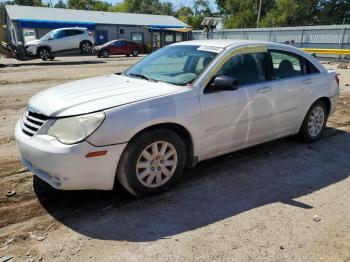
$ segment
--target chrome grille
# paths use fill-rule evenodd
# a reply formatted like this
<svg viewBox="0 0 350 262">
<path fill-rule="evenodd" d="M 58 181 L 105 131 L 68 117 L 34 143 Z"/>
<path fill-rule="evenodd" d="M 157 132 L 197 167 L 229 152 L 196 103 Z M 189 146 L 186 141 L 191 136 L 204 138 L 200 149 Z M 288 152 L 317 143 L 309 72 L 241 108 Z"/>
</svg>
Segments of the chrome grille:
<svg viewBox="0 0 350 262">
<path fill-rule="evenodd" d="M 23 132 L 29 136 L 31 136 L 35 135 L 48 118 L 44 115 L 36 113 L 30 111 L 26 111 L 22 119 L 21 127 Z"/>
</svg>

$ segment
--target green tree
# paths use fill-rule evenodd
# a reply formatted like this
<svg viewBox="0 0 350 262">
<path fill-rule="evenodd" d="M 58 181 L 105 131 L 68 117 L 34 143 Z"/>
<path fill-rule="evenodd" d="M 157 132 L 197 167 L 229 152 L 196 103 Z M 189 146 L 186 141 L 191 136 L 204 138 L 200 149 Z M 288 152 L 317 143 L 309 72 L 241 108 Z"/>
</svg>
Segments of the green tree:
<svg viewBox="0 0 350 262">
<path fill-rule="evenodd" d="M 256 27 L 258 10 L 259 0 L 248 0 L 244 1 L 238 0 L 216 0 L 217 5 L 220 13 L 223 17 L 224 27 L 227 28 L 255 27 Z M 275 1 L 268 0 L 270 1 L 263 0 L 262 2 L 261 17 L 264 17 L 267 12 L 275 5 Z"/>
<path fill-rule="evenodd" d="M 190 24 L 190 21 L 192 17 L 194 14 L 191 7 L 187 6 L 181 6 L 174 14 L 178 19 L 187 24 Z"/>
<path fill-rule="evenodd" d="M 264 26 L 290 26 L 307 25 L 311 25 L 317 23 L 317 17 L 319 5 L 319 1 L 315 0 L 276 0 L 276 2 L 272 9 L 270 10 L 262 20 L 261 24 Z"/>
<path fill-rule="evenodd" d="M 13 2 L 17 5 L 34 6 L 49 6 L 46 4 L 42 4 L 44 3 L 40 0 L 16 0 Z"/>
<path fill-rule="evenodd" d="M 349 23 L 350 15 L 350 1 L 348 0 L 321 0 L 319 4 L 319 9 L 317 15 L 317 22 L 320 24 L 330 24 Z"/>
<path fill-rule="evenodd" d="M 62 0 L 60 0 L 53 6 L 56 8 L 67 8 L 67 4 Z"/>
</svg>

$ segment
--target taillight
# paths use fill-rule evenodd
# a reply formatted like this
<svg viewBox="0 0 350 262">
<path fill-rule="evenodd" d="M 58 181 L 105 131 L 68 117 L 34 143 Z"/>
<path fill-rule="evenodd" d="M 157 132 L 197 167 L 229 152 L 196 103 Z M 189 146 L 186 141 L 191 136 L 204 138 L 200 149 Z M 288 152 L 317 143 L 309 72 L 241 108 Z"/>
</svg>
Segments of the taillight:
<svg viewBox="0 0 350 262">
<path fill-rule="evenodd" d="M 339 78 L 337 74 L 335 76 L 335 80 L 336 80 L 338 87 L 339 85 Z"/>
<path fill-rule="evenodd" d="M 90 31 L 89 30 L 88 35 L 92 37 L 93 35 L 94 34 Z"/>
</svg>

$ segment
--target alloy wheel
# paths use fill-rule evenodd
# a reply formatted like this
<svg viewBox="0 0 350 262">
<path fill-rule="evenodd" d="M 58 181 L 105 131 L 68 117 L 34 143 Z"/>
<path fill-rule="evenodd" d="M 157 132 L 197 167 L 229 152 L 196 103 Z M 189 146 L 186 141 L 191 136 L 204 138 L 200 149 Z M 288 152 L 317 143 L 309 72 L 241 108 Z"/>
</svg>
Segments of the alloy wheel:
<svg viewBox="0 0 350 262">
<path fill-rule="evenodd" d="M 43 60 L 47 60 L 49 58 L 50 54 L 48 50 L 46 49 L 41 49 L 39 53 L 41 59 L 42 58 Z"/>
<path fill-rule="evenodd" d="M 84 53 L 89 53 L 90 51 L 90 44 L 86 42 L 82 44 L 82 49 Z"/>
</svg>

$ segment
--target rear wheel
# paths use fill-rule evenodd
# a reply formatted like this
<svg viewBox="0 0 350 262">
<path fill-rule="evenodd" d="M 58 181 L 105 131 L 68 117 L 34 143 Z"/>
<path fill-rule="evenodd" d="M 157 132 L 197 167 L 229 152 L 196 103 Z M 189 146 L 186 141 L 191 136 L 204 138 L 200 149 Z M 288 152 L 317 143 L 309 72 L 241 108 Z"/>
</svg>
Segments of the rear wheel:
<svg viewBox="0 0 350 262">
<path fill-rule="evenodd" d="M 139 51 L 137 50 L 133 50 L 132 52 L 132 56 L 135 57 L 137 57 L 139 53 Z"/>
<path fill-rule="evenodd" d="M 325 127 L 328 115 L 328 112 L 326 104 L 323 101 L 319 100 L 314 103 L 311 107 L 306 115 L 300 130 L 299 132 L 299 136 L 303 141 L 308 142 L 313 142 L 319 140 Z"/>
<path fill-rule="evenodd" d="M 88 41 L 83 41 L 82 43 L 81 41 L 80 47 L 81 51 L 85 54 L 87 54 L 91 53 L 91 48 L 92 44 Z"/>
<path fill-rule="evenodd" d="M 118 165 L 117 178 L 126 189 L 132 194 L 138 196 L 146 196 L 160 193 L 171 187 L 181 177 L 185 162 L 185 146 L 181 138 L 173 131 L 166 129 L 158 129 L 160 130 L 147 131 L 138 136 L 129 143 L 122 156 Z"/>
<path fill-rule="evenodd" d="M 49 58 L 51 61 L 55 59 L 55 56 L 52 56 L 52 54 Z"/>
<path fill-rule="evenodd" d="M 44 47 L 44 48 L 39 49 L 38 53 L 40 58 L 44 61 L 45 61 L 51 57 L 50 51 L 49 48 Z"/>
</svg>

